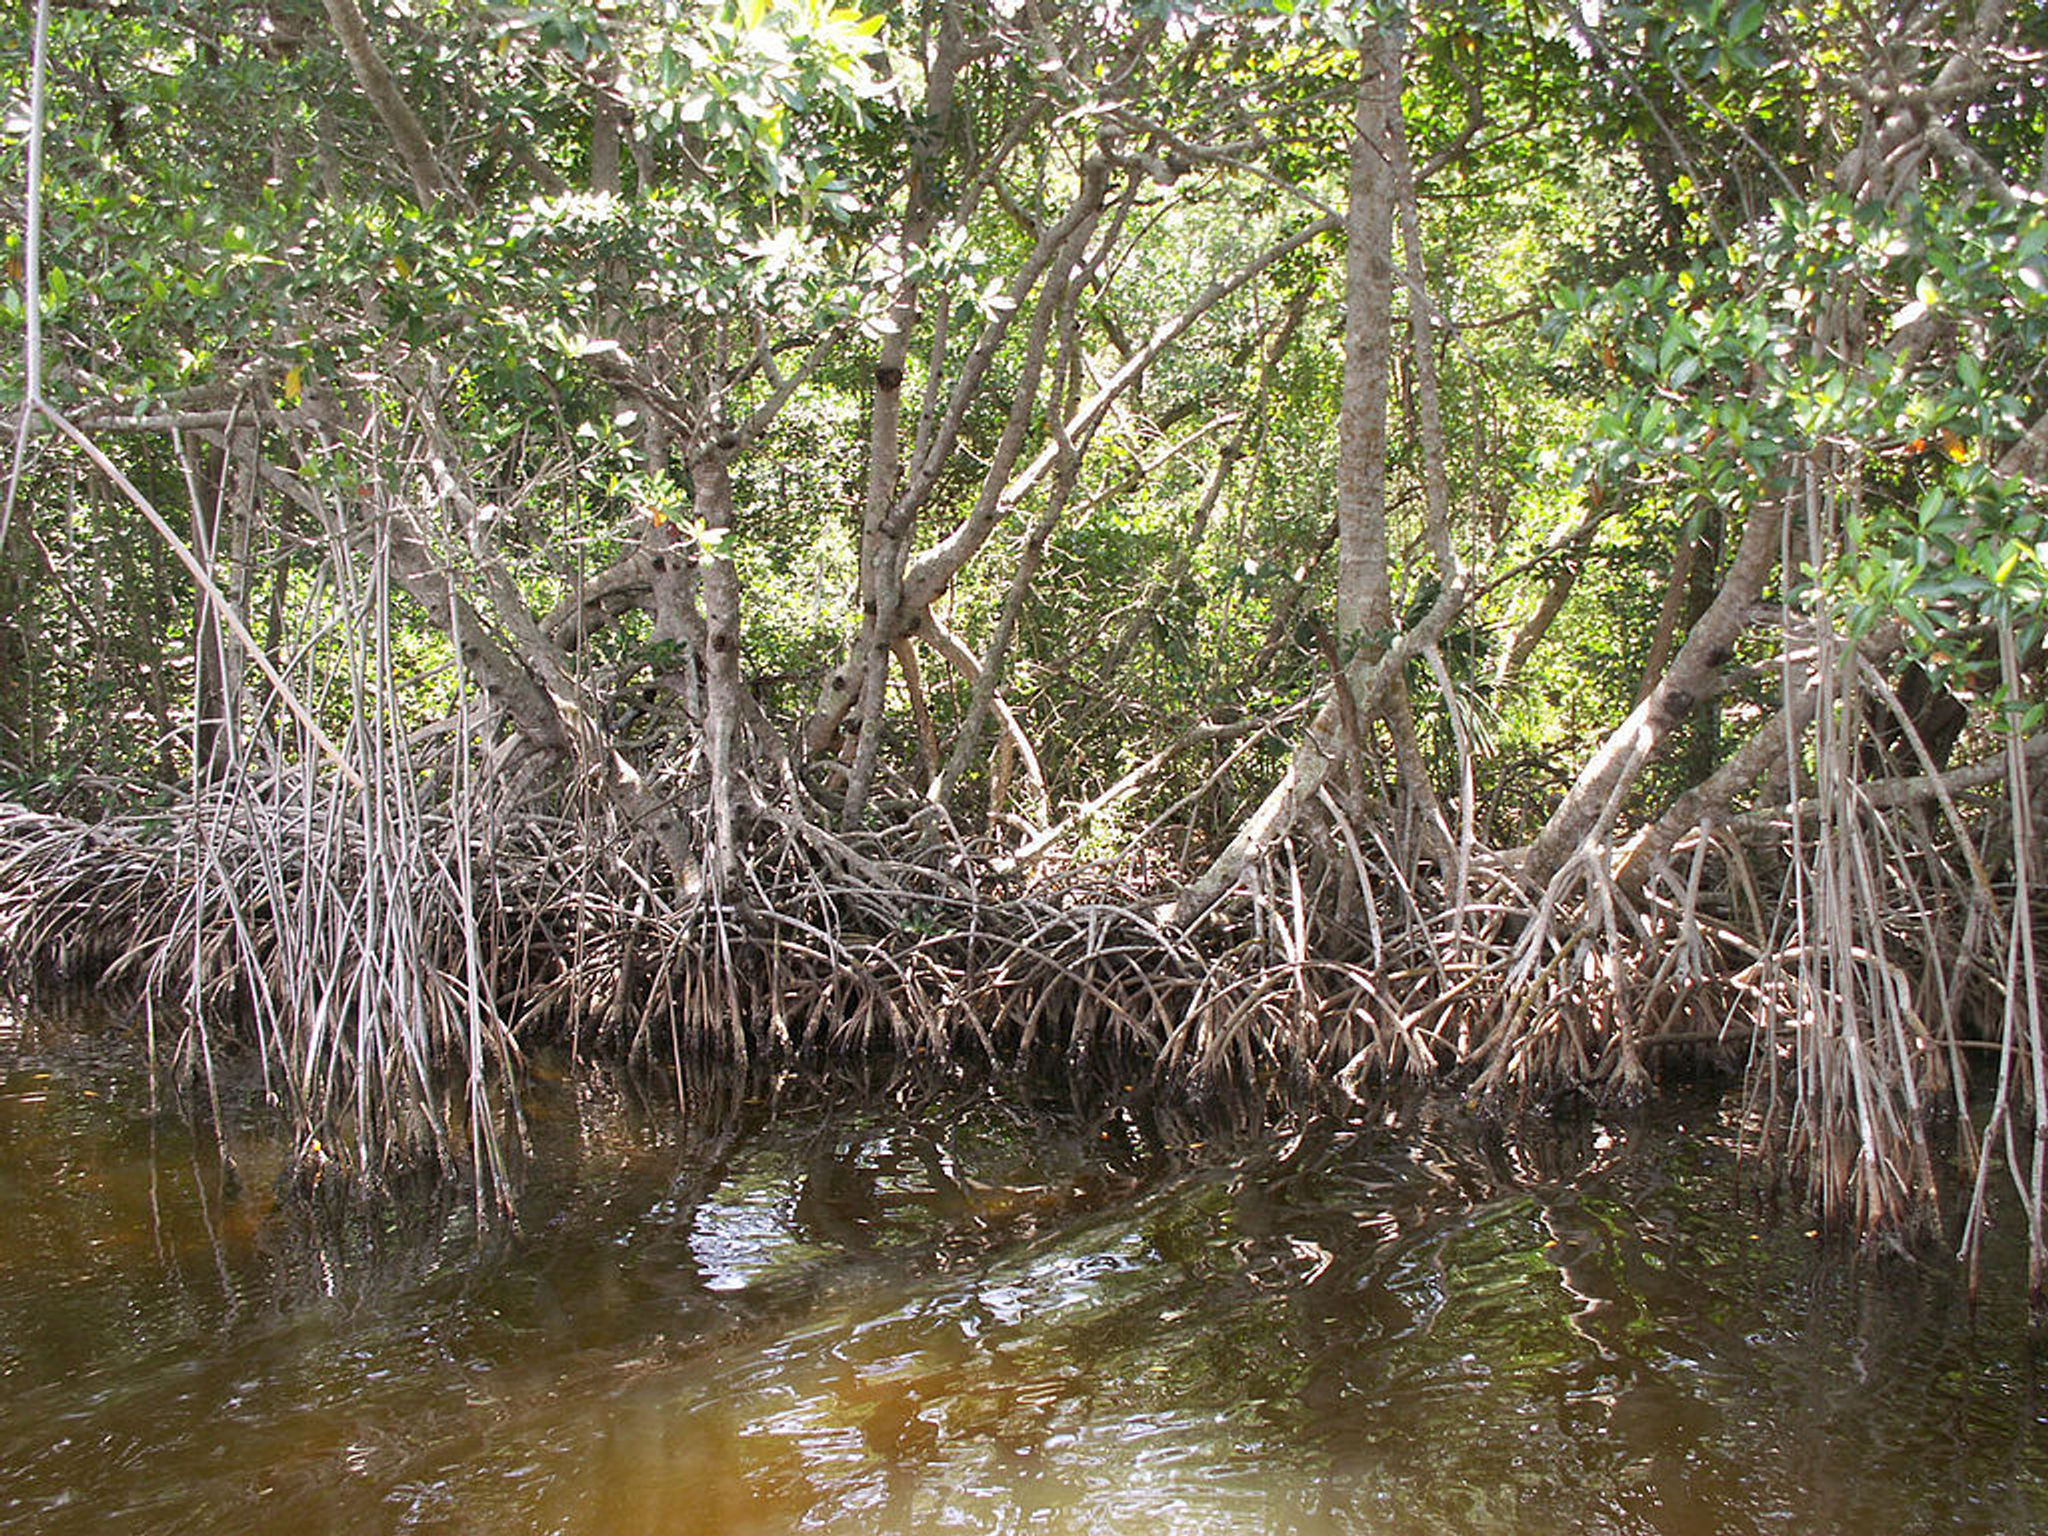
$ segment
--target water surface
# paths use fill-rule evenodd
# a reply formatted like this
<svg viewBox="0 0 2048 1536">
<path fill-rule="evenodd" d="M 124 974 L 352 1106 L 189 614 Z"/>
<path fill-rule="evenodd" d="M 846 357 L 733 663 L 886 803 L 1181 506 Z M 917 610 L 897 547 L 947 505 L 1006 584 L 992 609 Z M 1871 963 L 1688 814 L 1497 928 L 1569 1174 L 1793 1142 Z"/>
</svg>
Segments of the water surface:
<svg viewBox="0 0 2048 1536">
<path fill-rule="evenodd" d="M 1700 1093 L 1639 1119 L 1567 1115 L 1514 1132 L 1433 1100 L 1238 1136 L 1125 1103 L 965 1082 L 693 1082 L 681 1115 L 673 1083 L 561 1070 L 531 1100 L 533 1155 L 516 1232 L 480 1237 L 461 1195 L 420 1189 L 370 1215 L 324 1198 L 278 1200 L 283 1151 L 254 1118 L 231 1132 L 232 1174 L 206 1132 L 151 1109 L 130 1048 L 66 1021 L 0 1019 L 0 1531 L 11 1532 L 1236 1532 L 2015 1532 L 2048 1529 L 2048 1398 L 2022 1304 L 2017 1234 L 2001 1233 L 1975 1317 L 1941 1256 L 1860 1258 L 1762 1201 L 1738 1169 L 1732 1109 Z"/>
</svg>

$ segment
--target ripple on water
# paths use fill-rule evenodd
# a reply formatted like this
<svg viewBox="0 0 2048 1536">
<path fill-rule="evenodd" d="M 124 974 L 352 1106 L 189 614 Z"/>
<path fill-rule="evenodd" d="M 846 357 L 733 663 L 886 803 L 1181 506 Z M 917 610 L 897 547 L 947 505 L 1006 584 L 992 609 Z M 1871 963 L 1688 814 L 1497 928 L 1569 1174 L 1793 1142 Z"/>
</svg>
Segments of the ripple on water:
<svg viewBox="0 0 2048 1536">
<path fill-rule="evenodd" d="M 254 1127 L 238 1131 L 239 1191 L 201 1135 L 148 1115 L 138 1078 L 104 1048 L 66 1056 L 18 1031 L 0 1046 L 0 1532 L 371 1530 L 636 1533 L 1613 1531 L 1626 1533 L 2004 1531 L 2048 1528 L 2042 1357 L 2019 1309 L 2010 1232 L 1974 1323 L 1945 1264 L 1863 1266 L 1746 1205 L 1712 1104 L 1621 1124 L 1565 1124 L 1521 1142 L 1440 1109 L 1307 1127 L 1277 1150 L 1201 1148 L 1123 1106 L 1032 1110 L 981 1086 L 781 1088 L 672 1124 L 615 1086 L 567 1080 L 534 1112 L 536 1162 L 515 1236 L 478 1242 L 458 1192 L 401 1220 L 312 1222 L 269 1197 L 282 1156 Z"/>
</svg>

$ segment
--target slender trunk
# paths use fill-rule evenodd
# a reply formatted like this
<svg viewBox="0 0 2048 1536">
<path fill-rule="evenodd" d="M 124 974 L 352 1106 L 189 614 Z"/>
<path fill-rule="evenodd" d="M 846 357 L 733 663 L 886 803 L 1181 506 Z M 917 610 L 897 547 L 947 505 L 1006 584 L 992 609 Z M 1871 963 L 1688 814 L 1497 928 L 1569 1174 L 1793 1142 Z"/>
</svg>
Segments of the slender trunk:
<svg viewBox="0 0 2048 1536">
<path fill-rule="evenodd" d="M 1050 444 L 1021 471 L 1015 469 L 1023 434 L 1035 407 L 1037 370 L 1031 371 L 1029 394 L 1020 386 L 1011 414 L 1020 440 L 1014 444 L 1008 426 L 975 506 L 952 532 L 908 561 L 898 616 L 899 634 L 915 632 L 929 606 L 1054 465 L 1058 450 Z M 1090 432 L 1159 355 L 1209 312 L 1277 262 L 1336 226 L 1327 218 L 1309 225 L 1267 250 L 1240 271 L 1209 286 L 1176 315 L 1161 324 L 1141 347 L 1066 419 L 1065 431 L 1075 441 Z M 860 650 L 831 674 L 805 728 L 805 746 L 815 754 L 830 745 L 857 697 L 855 687 L 863 654 Z M 913 467 L 900 506 L 921 506 L 935 486 L 959 430 L 950 412 L 934 435 L 927 461 Z M 1085 197 L 1062 223 L 1063 235 L 1070 235 L 1078 218 L 1093 219 L 1101 210 L 1099 191 L 1091 203 Z M 1091 161 L 1083 180 L 1106 178 L 1106 171 Z M 1027 350 L 1027 363 L 1034 352 L 1042 369 L 1043 343 Z M 956 404 L 964 417 L 963 389 L 955 388 Z M 980 374 L 970 369 L 962 378 L 979 380 Z M 1029 272 L 1034 287 L 1039 267 Z"/>
<path fill-rule="evenodd" d="M 1183 927 L 1201 917 L 1233 888 L 1255 859 L 1289 830 L 1302 810 L 1315 799 L 1342 753 L 1342 706 L 1334 696 L 1320 708 L 1278 783 L 1252 815 L 1246 818 L 1222 853 L 1182 893 L 1164 917 Z M 1354 669 L 1350 684 L 1359 719 L 1368 717 L 1380 708 L 1405 665 L 1438 641 L 1464 609 L 1469 590 L 1462 580 L 1447 586 L 1416 625 L 1401 634 L 1378 661 Z"/>
<path fill-rule="evenodd" d="M 1045 290 L 1031 309 L 1031 320 L 1007 419 L 975 504 L 965 520 L 943 542 L 903 567 L 889 615 L 883 615 L 877 596 L 875 614 L 863 614 L 863 631 L 849 662 L 834 672 L 806 728 L 805 743 L 812 752 L 822 751 L 835 737 L 849 709 L 861 701 L 875 667 L 886 667 L 886 656 L 873 656 L 913 629 L 923 611 L 1001 522 L 1039 472 L 1035 463 L 1014 487 L 1011 480 L 1037 412 L 1039 386 L 1057 312 L 1069 272 L 1095 225 L 1107 187 L 1107 168 L 1093 163 L 1084 172 L 1083 194 L 1058 229 L 1060 243 L 1045 253 Z M 897 502 L 894 519 L 906 525 L 913 521 L 936 484 L 937 460 L 949 454 L 958 425 L 948 413 L 928 462 L 913 467 L 910 482 Z"/>
<path fill-rule="evenodd" d="M 1391 354 L 1392 243 L 1402 180 L 1398 139 L 1404 38 L 1399 25 L 1367 30 L 1361 49 L 1345 228 L 1347 243 L 1343 392 L 1340 405 L 1337 480 L 1338 567 L 1336 613 L 1343 668 L 1334 697 L 1320 709 L 1281 779 L 1202 875 L 1185 889 L 1169 913 L 1174 923 L 1191 923 L 1230 891 L 1261 852 L 1286 833 L 1303 808 L 1314 801 L 1335 764 L 1355 744 L 1361 726 L 1404 686 L 1402 667 L 1437 639 L 1464 605 L 1465 585 L 1449 568 L 1436 602 L 1416 626 L 1387 646 L 1393 623 L 1387 523 L 1386 417 Z M 1425 804 L 1429 789 L 1410 752 L 1404 772 Z M 1392 711 L 1398 749 L 1405 710 Z"/>
<path fill-rule="evenodd" d="M 1340 408 L 1337 483 L 1339 543 L 1336 608 L 1339 647 L 1347 668 L 1361 667 L 1382 655 L 1393 627 L 1388 519 L 1387 421 L 1393 346 L 1393 235 L 1403 198 L 1406 167 L 1400 104 L 1404 37 L 1396 27 L 1370 29 L 1360 47 L 1361 73 L 1350 153 L 1344 339 L 1345 370 Z M 1429 826 L 1443 822 L 1417 739 L 1405 677 L 1396 674 L 1386 682 L 1386 722 L 1402 787 Z M 1431 533 L 1447 530 L 1446 492 L 1440 476 L 1429 484 Z M 1411 330 L 1419 311 L 1424 317 L 1418 344 L 1427 339 L 1426 300 L 1417 281 L 1410 299 Z M 1354 748 L 1362 744 L 1367 718 L 1361 716 L 1349 738 Z"/>
<path fill-rule="evenodd" d="M 1348 659 L 1379 656 L 1392 623 L 1387 521 L 1387 398 L 1391 353 L 1392 243 L 1398 188 L 1393 143 L 1401 86 L 1401 37 L 1398 30 L 1370 28 L 1361 46 L 1361 71 L 1350 154 L 1344 332 L 1344 379 L 1338 426 L 1339 453 L 1337 470 L 1339 547 L 1336 612 L 1339 646 Z"/>
<path fill-rule="evenodd" d="M 918 741 L 924 786 L 928 788 L 940 772 L 940 754 L 936 730 L 914 644 L 909 639 L 899 640 L 893 649 L 897 666 L 902 672 Z"/>
<path fill-rule="evenodd" d="M 241 550 L 246 545 L 248 517 L 244 488 L 248 475 L 235 463 L 247 436 L 238 432 L 219 448 L 209 444 L 185 455 L 191 502 L 190 526 L 192 551 L 225 592 L 243 583 L 244 565 L 234 564 L 232 578 L 228 575 L 229 549 Z M 193 748 L 195 773 L 201 783 L 216 784 L 229 772 L 234 754 L 232 724 L 238 712 L 243 665 L 240 651 L 228 645 L 214 604 L 201 592 L 196 605 L 194 633 L 195 686 Z"/>
<path fill-rule="evenodd" d="M 1398 192 L 1398 210 L 1406 272 L 1418 442 L 1425 496 L 1425 529 L 1441 582 L 1447 586 L 1457 579 L 1459 566 L 1451 529 L 1448 474 L 1449 454 L 1442 422 L 1433 307 L 1428 290 L 1425 247 L 1404 122 L 1399 109 L 1397 77 L 1387 136 Z"/>
<path fill-rule="evenodd" d="M 716 893 L 730 891 L 737 875 L 739 849 L 736 819 L 738 764 L 743 688 L 739 673 L 740 587 L 731 556 L 720 548 L 720 537 L 732 529 L 733 497 L 728 467 L 721 454 L 713 448 L 691 463 L 695 515 L 707 536 L 701 567 L 701 588 L 707 636 L 705 729 L 713 812 L 713 845 L 708 863 Z"/>
<path fill-rule="evenodd" d="M 1221 448 L 1185 536 L 1166 570 L 1154 576 L 1106 652 L 1101 668 L 1103 676 L 1115 676 L 1127 662 L 1162 600 L 1179 589 L 1205 537 L 1215 509 L 1239 464 L 1251 453 L 1256 474 L 1256 453 L 1264 437 L 1263 424 L 1275 370 L 1292 342 L 1313 292 L 1306 288 L 1291 299 L 1263 350 L 1256 389 L 1229 442 Z"/>
<path fill-rule="evenodd" d="M 1497 690 L 1503 688 L 1519 671 L 1561 614 L 1574 589 L 1583 565 L 1584 545 L 1577 545 L 1564 552 L 1536 610 L 1515 634 L 1495 670 L 1493 682 Z"/>
<path fill-rule="evenodd" d="M 944 806 L 978 748 L 981 734 L 1006 672 L 1009 652 L 1024 603 L 1043 557 L 1045 547 L 1070 498 L 1078 468 L 1078 450 L 1062 468 L 1046 508 L 1032 528 L 1019 557 L 1019 563 L 981 663 L 981 674 L 974 684 L 969 706 L 943 770 L 930 788 L 930 799 Z"/>
<path fill-rule="evenodd" d="M 1442 425 L 1433 318 L 1426 276 L 1425 251 L 1396 78 L 1395 99 L 1387 123 L 1386 142 L 1396 184 L 1397 206 L 1406 273 L 1415 419 L 1425 498 L 1425 531 L 1443 586 L 1458 581 L 1459 565 L 1450 528 L 1448 453 Z M 1412 705 L 1403 679 L 1392 686 L 1388 716 L 1404 786 L 1422 815 L 1425 839 L 1450 847 L 1453 838 L 1416 738 Z M 1457 702 L 1446 690 L 1442 706 L 1455 717 Z"/>
<path fill-rule="evenodd" d="M 856 750 L 843 811 L 848 825 L 860 821 L 877 761 L 890 662 L 897 636 L 893 634 L 901 597 L 902 571 L 909 540 L 898 536 L 889 515 L 898 472 L 902 385 L 914 305 L 913 289 L 907 284 L 892 316 L 897 328 L 884 339 L 875 368 L 869 455 L 869 477 L 862 527 L 860 573 L 863 636 L 858 648 L 863 658 L 858 695 Z"/>
<path fill-rule="evenodd" d="M 879 754 L 891 659 L 904 635 L 901 615 L 904 568 L 915 532 L 918 508 L 914 503 L 899 503 L 903 391 L 912 333 L 919 314 L 919 289 L 915 279 L 906 276 L 898 286 L 874 368 L 867 473 L 859 562 L 862 632 L 855 650 L 859 657 L 856 743 L 843 814 L 847 825 L 858 824 L 869 794 Z M 940 11 L 935 50 L 927 74 L 925 124 L 914 146 L 900 245 L 906 263 L 924 250 L 937 224 L 936 194 L 963 54 L 957 0 L 947 0 Z"/>
<path fill-rule="evenodd" d="M 666 525 L 650 530 L 653 571 L 649 600 L 652 638 L 666 662 L 656 672 L 654 684 L 679 704 L 687 718 L 701 727 L 704 713 L 704 660 L 710 649 L 699 595 L 700 573 L 698 564 Z"/>
<path fill-rule="evenodd" d="M 590 183 L 593 191 L 618 196 L 622 190 L 621 141 L 621 122 L 618 109 L 609 93 L 601 85 L 592 91 L 590 158 Z"/>
<path fill-rule="evenodd" d="M 998 693 L 991 693 L 991 706 L 1035 796 L 1041 823 L 1050 817 L 1048 792 L 1038 755 L 1019 721 Z M 917 635 L 973 685 L 978 684 L 981 674 L 980 664 L 970 649 L 926 611 Z"/>
</svg>

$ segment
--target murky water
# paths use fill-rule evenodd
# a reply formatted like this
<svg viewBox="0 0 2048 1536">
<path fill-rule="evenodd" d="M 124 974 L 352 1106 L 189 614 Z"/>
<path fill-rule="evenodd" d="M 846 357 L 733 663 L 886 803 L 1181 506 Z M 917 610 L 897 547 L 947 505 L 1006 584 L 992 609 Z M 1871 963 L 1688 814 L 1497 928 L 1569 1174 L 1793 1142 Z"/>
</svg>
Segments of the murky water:
<svg viewBox="0 0 2048 1536">
<path fill-rule="evenodd" d="M 420 1193 L 375 1219 L 276 1203 L 280 1150 L 252 1129 L 236 1135 L 238 1178 L 176 1118 L 153 1118 L 130 1059 L 64 1028 L 0 1021 L 0 1532 L 952 1532 L 2014 1532 L 2048 1529 L 2048 1392 L 2005 1247 L 1974 1320 L 1941 1261 L 1857 1261 L 1744 1192 L 1726 1110 L 1700 1098 L 1636 1123 L 1577 1118 L 1514 1139 L 1437 1104 L 1245 1142 L 1117 1106 L 1036 1105 L 974 1085 L 699 1090 L 684 1117 L 659 1085 L 567 1074 L 533 1100 L 535 1159 L 516 1234 L 479 1242 L 466 1205 Z"/>
</svg>

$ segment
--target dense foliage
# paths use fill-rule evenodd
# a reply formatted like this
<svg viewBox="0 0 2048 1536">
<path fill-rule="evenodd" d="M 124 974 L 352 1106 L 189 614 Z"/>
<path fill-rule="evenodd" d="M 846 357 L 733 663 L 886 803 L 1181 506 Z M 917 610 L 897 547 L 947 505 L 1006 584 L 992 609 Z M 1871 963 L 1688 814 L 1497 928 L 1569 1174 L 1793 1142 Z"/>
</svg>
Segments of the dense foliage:
<svg viewBox="0 0 2048 1536">
<path fill-rule="evenodd" d="M 904 931 L 944 930 L 944 903 L 1086 885 L 1217 954 L 1278 956 L 1315 1058 L 1359 1076 L 1425 1063 L 1527 1088 L 1559 1078 L 1641 1087 L 1653 1050 L 1747 1026 L 1758 1081 L 1796 1085 L 1786 1136 L 1825 1199 L 1881 1223 L 1922 1197 L 1930 1106 L 1967 1101 L 1966 1036 L 2003 1041 L 1996 1116 L 2048 1093 L 2033 936 L 2048 557 L 2048 15 L 1992 0 L 1880 18 L 1831 4 L 1376 5 L 652 0 L 490 6 L 459 0 L 49 6 L 45 102 L 27 29 L 5 38 L 8 334 L 24 363 L 0 377 L 22 427 L 0 557 L 0 768 L 14 794 L 73 813 L 278 802 L 322 772 L 378 804 L 368 842 L 442 814 L 508 845 L 570 821 L 644 913 L 789 913 L 759 874 L 789 852 L 813 892 L 913 885 Z M 475 915 L 469 852 L 442 860 L 449 912 Z M 472 943 L 457 1018 L 497 1007 Z M 802 942 L 826 945 L 865 908 L 829 899 Z M 618 994 L 645 981 L 626 943 Z"/>
</svg>

